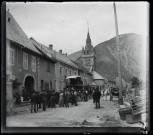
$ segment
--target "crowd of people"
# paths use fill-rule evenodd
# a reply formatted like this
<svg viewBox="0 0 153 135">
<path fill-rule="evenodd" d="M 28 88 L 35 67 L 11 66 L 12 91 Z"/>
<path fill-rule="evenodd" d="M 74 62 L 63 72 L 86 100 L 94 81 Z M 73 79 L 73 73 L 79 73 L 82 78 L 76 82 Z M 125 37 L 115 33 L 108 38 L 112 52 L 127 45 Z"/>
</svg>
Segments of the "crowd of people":
<svg viewBox="0 0 153 135">
<path fill-rule="evenodd" d="M 35 112 L 35 113 L 39 111 L 42 108 L 43 111 L 46 111 L 46 108 L 50 108 L 63 107 L 69 108 L 70 104 L 76 106 L 78 106 L 78 102 L 81 101 L 87 102 L 88 100 L 92 98 L 93 99 L 93 103 L 95 103 L 95 107 L 96 109 L 100 109 L 100 99 L 103 99 L 103 101 L 105 96 L 106 100 L 107 100 L 108 93 L 109 95 L 109 90 L 100 91 L 98 87 L 92 89 L 86 89 L 80 90 L 72 88 L 66 88 L 63 90 L 59 92 L 51 91 L 43 90 L 39 92 L 34 90 L 32 94 L 31 95 L 31 113 Z"/>
<path fill-rule="evenodd" d="M 33 89 L 33 93 L 31 95 L 31 113 L 35 112 L 35 113 L 39 111 L 42 108 L 43 111 L 45 111 L 47 107 L 50 108 L 56 108 L 58 104 L 59 107 L 64 107 L 69 108 L 70 104 L 76 106 L 78 105 L 78 101 L 84 101 L 84 102 L 88 101 L 88 99 L 92 97 L 92 92 L 93 91 L 84 89 L 83 91 L 81 90 L 76 89 L 72 88 L 67 88 L 62 91 L 58 92 L 53 91 L 49 91 L 45 90 L 45 89 L 39 92 L 34 90 Z"/>
</svg>

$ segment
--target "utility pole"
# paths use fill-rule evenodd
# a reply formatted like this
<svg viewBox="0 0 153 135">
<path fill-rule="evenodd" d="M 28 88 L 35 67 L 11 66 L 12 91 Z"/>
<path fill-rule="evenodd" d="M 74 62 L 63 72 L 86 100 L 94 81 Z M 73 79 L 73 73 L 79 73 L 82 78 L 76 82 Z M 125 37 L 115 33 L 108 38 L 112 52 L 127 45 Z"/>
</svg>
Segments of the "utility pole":
<svg viewBox="0 0 153 135">
<path fill-rule="evenodd" d="M 115 3 L 115 1 L 113 5 L 114 7 L 114 12 L 115 22 L 116 36 L 116 44 L 117 48 L 118 62 L 118 69 L 119 83 L 119 97 L 118 101 L 119 105 L 123 105 L 122 89 L 122 82 L 121 67 L 121 62 L 120 51 L 119 40 L 118 29 L 117 16 Z"/>
</svg>

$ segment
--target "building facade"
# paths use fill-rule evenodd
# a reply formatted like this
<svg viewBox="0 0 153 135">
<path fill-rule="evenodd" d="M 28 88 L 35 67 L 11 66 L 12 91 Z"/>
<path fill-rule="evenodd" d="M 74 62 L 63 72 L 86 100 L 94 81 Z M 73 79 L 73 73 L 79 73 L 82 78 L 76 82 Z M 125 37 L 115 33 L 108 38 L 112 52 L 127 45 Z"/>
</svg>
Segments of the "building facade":
<svg viewBox="0 0 153 135">
<path fill-rule="evenodd" d="M 39 56 L 38 70 L 39 68 L 38 81 L 38 90 L 40 91 L 44 89 L 47 90 L 54 90 L 55 88 L 54 80 L 55 78 L 55 65 L 57 61 L 56 60 L 52 55 L 47 53 L 45 50 L 45 49 L 42 48 L 40 43 L 37 42 L 34 38 L 30 38 L 30 41 L 36 48 L 41 54 L 40 58 Z"/>
<path fill-rule="evenodd" d="M 93 76 L 92 73 L 91 73 L 83 66 L 77 62 L 76 61 L 72 61 L 80 68 L 78 70 L 78 74 L 81 78 L 83 82 L 83 85 L 91 85 L 93 80 Z"/>
<path fill-rule="evenodd" d="M 26 90 L 26 94 L 27 93 L 30 95 L 33 91 L 33 90 L 38 91 L 40 91 L 44 89 L 48 90 L 52 90 L 59 91 L 64 89 L 66 85 L 66 77 L 74 75 L 78 75 L 81 76 L 84 85 L 90 85 L 92 82 L 92 74 L 86 69 L 73 62 L 73 61 L 68 58 L 67 54 L 62 53 L 62 50 L 59 50 L 59 52 L 57 52 L 53 49 L 53 45 L 49 45 L 49 47 L 46 46 L 38 42 L 33 38 L 29 39 L 22 29 L 13 17 L 9 12 L 6 12 L 6 67 L 6 85 L 7 99 L 11 99 L 13 96 L 13 81 L 16 80 L 20 84 L 18 88 L 19 94 L 22 96 L 24 92 L 22 91 Z M 91 49 L 90 49 L 88 53 L 88 49 L 87 47 L 87 52 L 84 53 L 88 55 L 90 51 L 91 54 Z M 89 42 L 91 42 L 87 40 L 87 46 L 91 47 Z M 90 35 L 88 35 L 88 38 L 90 38 Z M 93 68 L 93 65 L 90 66 Z"/>
<path fill-rule="evenodd" d="M 25 94 L 29 95 L 34 91 L 32 90 L 39 91 L 40 91 L 44 89 L 49 90 L 55 89 L 54 81 L 55 77 L 55 66 L 56 60 L 52 57 L 50 57 L 38 48 L 33 44 L 32 40 L 30 40 L 21 28 L 13 17 L 9 12 L 6 12 L 6 64 L 6 85 L 7 99 L 11 99 L 13 96 L 13 90 L 14 92 L 13 84 L 14 80 L 15 80 L 20 84 L 18 88 L 18 91 L 21 96 L 24 96 Z"/>
<path fill-rule="evenodd" d="M 55 86 L 56 91 L 60 91 L 64 89 L 66 85 L 66 77 L 70 76 L 77 75 L 81 76 L 81 78 L 83 82 L 84 86 L 85 85 L 91 84 L 92 80 L 92 74 L 87 71 L 82 69 L 80 64 L 77 64 L 73 61 L 68 58 L 67 54 L 62 53 L 62 50 L 59 50 L 59 52 L 54 51 L 53 49 L 53 45 L 49 45 L 49 47 L 43 46 L 45 49 L 49 51 L 49 53 L 51 53 L 56 58 L 57 62 L 55 65 Z"/>
<path fill-rule="evenodd" d="M 37 50 L 30 42 L 28 38 L 24 32 L 15 20 L 12 15 L 8 12 L 6 12 L 6 57 L 6 91 L 7 99 L 9 99 L 13 97 L 13 81 L 15 80 L 20 84 L 18 88 L 17 87 L 19 94 L 23 95 L 22 94 L 22 87 L 24 87 L 26 88 L 28 93 L 32 93 L 30 92 L 35 89 L 36 91 L 38 88 L 38 83 L 37 85 L 38 77 L 38 71 L 39 73 L 37 66 L 40 54 Z"/>
<path fill-rule="evenodd" d="M 62 50 L 59 50 L 59 52 L 54 51 L 53 49 L 53 45 L 49 45 L 49 47 L 46 46 L 38 42 L 33 38 L 30 38 L 30 39 L 36 47 L 40 50 L 50 58 L 54 58 L 56 61 L 54 69 L 52 68 L 51 72 L 52 70 L 53 72 L 48 76 L 49 75 L 44 75 L 44 77 L 49 78 L 49 76 L 53 75 L 55 77 L 51 79 L 52 87 L 52 89 L 58 92 L 62 90 L 66 87 L 66 80 L 65 80 L 67 76 L 78 75 L 78 70 L 79 70 L 78 66 L 73 63 L 67 56 L 67 55 L 62 53 Z M 44 70 L 42 69 L 44 64 L 43 64 L 39 67 L 41 67 L 42 72 L 42 74 Z"/>
</svg>

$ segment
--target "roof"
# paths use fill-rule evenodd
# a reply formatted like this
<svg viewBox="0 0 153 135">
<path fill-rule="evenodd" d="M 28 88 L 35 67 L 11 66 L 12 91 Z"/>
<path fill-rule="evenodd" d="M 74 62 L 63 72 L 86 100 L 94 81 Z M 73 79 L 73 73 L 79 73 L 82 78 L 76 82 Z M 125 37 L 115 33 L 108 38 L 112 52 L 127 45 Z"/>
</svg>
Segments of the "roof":
<svg viewBox="0 0 153 135">
<path fill-rule="evenodd" d="M 91 73 L 84 67 L 79 63 L 75 61 L 71 60 L 72 62 L 78 66 L 80 70 L 91 75 L 93 74 Z"/>
<path fill-rule="evenodd" d="M 25 33 L 19 25 L 14 18 L 10 13 L 6 11 L 6 38 L 10 40 L 23 46 L 24 47 L 29 49 L 35 52 L 40 54 L 40 53 L 35 47 L 29 40 L 29 39 Z"/>
<path fill-rule="evenodd" d="M 53 55 L 54 55 L 57 60 L 71 66 L 78 69 L 78 66 L 73 63 L 67 56 L 59 54 L 59 53 L 53 50 L 50 50 L 49 47 L 48 47 L 44 45 L 42 45 L 43 48 Z"/>
<path fill-rule="evenodd" d="M 101 76 L 101 75 L 94 71 L 92 72 L 93 76 L 93 79 L 96 80 L 105 80 L 105 78 Z"/>
<path fill-rule="evenodd" d="M 65 79 L 73 79 L 71 78 L 75 79 L 79 77 L 79 78 L 81 77 L 76 75 L 74 76 L 69 76 Z"/>
<path fill-rule="evenodd" d="M 50 57 L 52 57 L 59 61 L 64 63 L 68 65 L 78 69 L 78 66 L 73 63 L 67 56 L 59 54 L 59 53 L 53 50 L 49 49 L 50 48 L 38 42 L 33 38 L 31 37 L 30 39 L 33 44 L 38 45 L 36 46 L 40 48 L 38 49 L 40 49 Z"/>
<path fill-rule="evenodd" d="M 42 46 L 42 44 L 37 42 L 34 38 L 30 38 L 30 41 L 38 50 L 39 51 L 46 57 L 54 61 L 56 61 L 54 56 L 50 53 L 47 52 Z"/>
</svg>

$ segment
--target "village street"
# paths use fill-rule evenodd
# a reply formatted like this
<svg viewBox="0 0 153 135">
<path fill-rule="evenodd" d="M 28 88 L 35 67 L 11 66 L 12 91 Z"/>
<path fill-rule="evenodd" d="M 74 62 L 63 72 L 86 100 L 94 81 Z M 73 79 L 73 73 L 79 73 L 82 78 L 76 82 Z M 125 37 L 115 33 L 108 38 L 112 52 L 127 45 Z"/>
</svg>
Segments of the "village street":
<svg viewBox="0 0 153 135">
<path fill-rule="evenodd" d="M 88 102 L 78 102 L 78 106 L 72 106 L 71 104 L 69 108 L 61 107 L 53 108 L 49 108 L 45 111 L 40 110 L 38 113 L 30 113 L 30 111 L 26 113 L 18 115 L 11 116 L 6 118 L 6 125 L 9 127 L 137 127 L 141 125 L 137 124 L 129 124 L 124 121 L 120 120 L 119 114 L 118 111 L 118 107 L 117 100 L 115 101 L 103 101 L 101 98 L 101 108 L 99 109 L 95 109 L 95 104 L 94 104 L 92 99 L 88 100 Z"/>
</svg>

